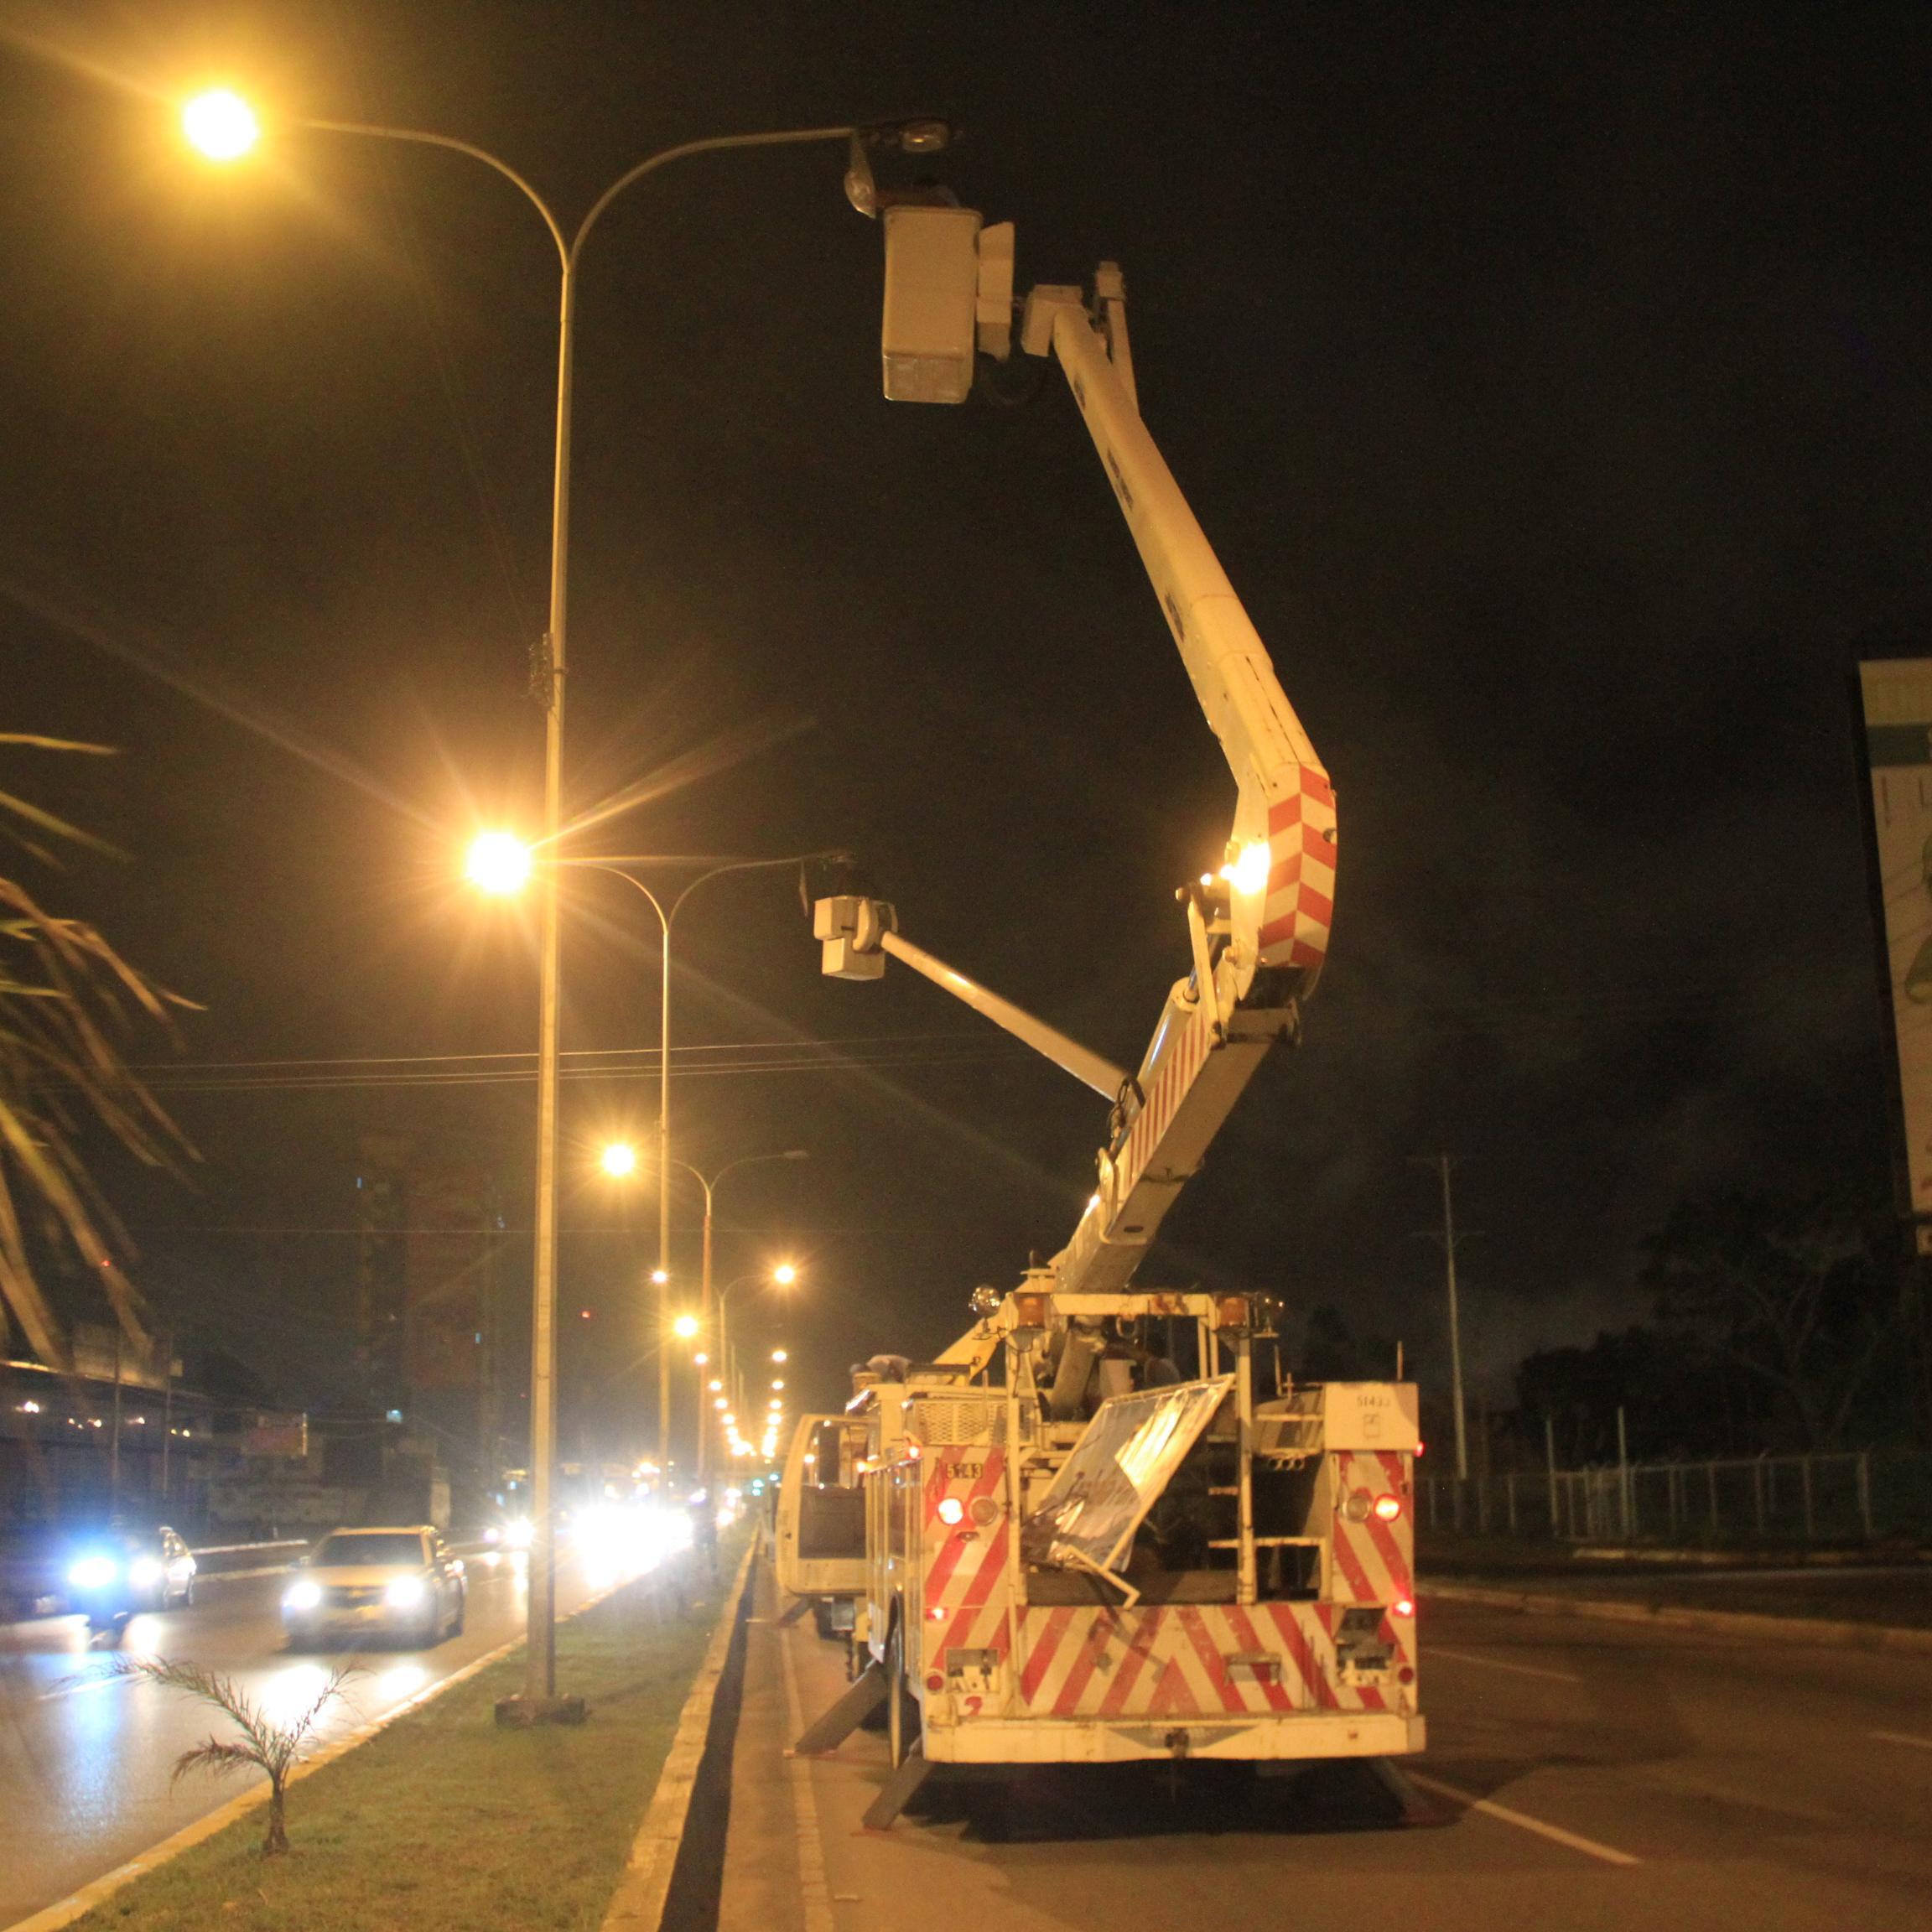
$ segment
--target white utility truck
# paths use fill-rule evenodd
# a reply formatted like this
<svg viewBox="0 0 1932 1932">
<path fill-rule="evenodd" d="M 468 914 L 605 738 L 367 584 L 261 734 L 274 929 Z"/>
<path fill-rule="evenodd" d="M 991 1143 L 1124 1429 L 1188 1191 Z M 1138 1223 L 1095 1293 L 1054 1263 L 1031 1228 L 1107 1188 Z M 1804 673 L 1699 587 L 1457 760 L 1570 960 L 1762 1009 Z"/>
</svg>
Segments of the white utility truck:
<svg viewBox="0 0 1932 1932">
<path fill-rule="evenodd" d="M 902 937 L 895 909 L 854 875 L 828 879 L 813 908 L 826 974 L 864 980 L 896 958 L 963 1000 L 1097 1091 L 1110 1108 L 1093 1197 L 1066 1247 L 1007 1291 L 977 1291 L 974 1327 L 930 1364 L 880 1355 L 858 1372 L 847 1413 L 802 1422 L 779 1507 L 779 1581 L 804 1598 L 847 1605 L 862 1675 L 796 1748 L 828 1750 L 883 1701 L 897 1771 L 867 1818 L 887 1825 L 932 1764 L 1005 1766 L 1140 1759 L 1367 1759 L 1400 1789 L 1388 1759 L 1422 1748 L 1412 1553 L 1416 1392 L 1408 1383 L 1296 1385 L 1284 1376 L 1259 1297 L 1138 1290 L 1130 1285 L 1162 1220 L 1265 1056 L 1297 1031 L 1327 949 L 1336 872 L 1334 794 L 1260 641 L 1138 413 L 1119 269 L 1102 263 L 1093 288 L 1036 287 L 1017 308 L 1021 349 L 1060 361 L 1237 788 L 1232 834 L 1202 877 L 1180 891 L 1192 966 L 1171 991 L 1138 1068 L 1129 1074 Z M 972 387 L 976 355 L 1004 361 L 1012 351 L 1014 233 L 931 193 L 897 200 L 872 192 L 855 149 L 856 203 L 881 216 L 886 238 L 885 387 L 889 398 L 962 402 Z"/>
</svg>

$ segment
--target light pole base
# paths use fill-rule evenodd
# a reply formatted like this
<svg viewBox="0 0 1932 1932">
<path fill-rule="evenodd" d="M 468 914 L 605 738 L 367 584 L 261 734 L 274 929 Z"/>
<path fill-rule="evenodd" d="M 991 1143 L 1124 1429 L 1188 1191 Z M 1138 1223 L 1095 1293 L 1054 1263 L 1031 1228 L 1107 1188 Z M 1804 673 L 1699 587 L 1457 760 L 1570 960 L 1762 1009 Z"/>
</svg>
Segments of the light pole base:
<svg viewBox="0 0 1932 1932">
<path fill-rule="evenodd" d="M 512 1695 L 498 1700 L 495 1706 L 495 1721 L 499 1728 L 527 1728 L 544 1724 L 581 1725 L 588 1720 L 588 1708 L 584 1700 L 579 1696 L 536 1698 L 523 1695 Z"/>
</svg>

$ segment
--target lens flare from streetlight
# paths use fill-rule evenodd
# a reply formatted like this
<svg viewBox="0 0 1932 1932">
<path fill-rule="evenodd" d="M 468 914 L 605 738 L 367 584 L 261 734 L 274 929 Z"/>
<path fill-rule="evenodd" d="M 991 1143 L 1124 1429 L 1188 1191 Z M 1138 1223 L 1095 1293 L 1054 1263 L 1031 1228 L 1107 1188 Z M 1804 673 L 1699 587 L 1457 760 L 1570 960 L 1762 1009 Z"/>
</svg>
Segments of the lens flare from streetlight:
<svg viewBox="0 0 1932 1932">
<path fill-rule="evenodd" d="M 772 1278 L 776 1284 L 781 1286 L 791 1286 L 797 1279 L 797 1270 L 794 1265 L 788 1262 L 782 1262 L 776 1265 L 772 1271 Z"/>
<path fill-rule="evenodd" d="M 626 1142 L 614 1142 L 604 1147 L 600 1157 L 600 1166 L 605 1173 L 613 1177 L 622 1177 L 631 1174 L 636 1167 L 636 1153 L 634 1146 Z"/>
<path fill-rule="evenodd" d="M 249 104 L 231 89 L 219 88 L 205 91 L 186 102 L 182 112 L 182 131 L 189 144 L 206 158 L 222 164 L 239 159 L 256 147 L 260 137 L 259 120 Z"/>
<path fill-rule="evenodd" d="M 465 870 L 470 881 L 483 891 L 499 896 L 517 893 L 527 883 L 533 866 L 530 846 L 507 832 L 491 831 L 480 834 L 470 844 Z"/>
<path fill-rule="evenodd" d="M 673 1324 L 673 1332 L 678 1339 L 691 1339 L 699 1332 L 699 1322 L 696 1317 L 685 1313 L 676 1317 Z"/>
</svg>

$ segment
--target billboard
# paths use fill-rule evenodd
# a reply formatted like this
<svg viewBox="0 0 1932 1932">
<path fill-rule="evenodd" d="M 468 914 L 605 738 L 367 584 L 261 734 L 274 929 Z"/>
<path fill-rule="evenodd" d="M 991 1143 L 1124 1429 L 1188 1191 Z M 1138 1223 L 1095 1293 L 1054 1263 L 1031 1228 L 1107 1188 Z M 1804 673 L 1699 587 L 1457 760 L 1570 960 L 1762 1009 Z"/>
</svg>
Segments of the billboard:
<svg viewBox="0 0 1932 1932">
<path fill-rule="evenodd" d="M 1903 1120 L 1904 1180 L 1923 1253 L 1932 1233 L 1932 658 L 1862 659 L 1857 667 L 1870 789 L 1871 828 L 1878 898 L 1882 901 L 1881 933 Z"/>
</svg>

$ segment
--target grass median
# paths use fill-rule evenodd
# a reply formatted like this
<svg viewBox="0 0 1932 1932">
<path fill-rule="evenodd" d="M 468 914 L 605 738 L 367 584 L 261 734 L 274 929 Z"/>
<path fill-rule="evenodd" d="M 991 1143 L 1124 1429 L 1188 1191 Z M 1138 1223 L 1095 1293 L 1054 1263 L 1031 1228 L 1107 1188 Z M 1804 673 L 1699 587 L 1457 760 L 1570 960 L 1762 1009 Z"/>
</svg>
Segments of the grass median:
<svg viewBox="0 0 1932 1932">
<path fill-rule="evenodd" d="M 260 1856 L 261 1815 L 252 1811 L 154 1872 L 136 1880 L 74 1922 L 77 1932 L 280 1929 L 288 1932 L 475 1932 L 479 1926 L 579 1929 L 600 1925 L 673 1738 L 683 1705 L 724 1605 L 743 1547 L 742 1535 L 724 1539 L 717 1584 L 689 1585 L 675 1574 L 640 1579 L 558 1628 L 558 1687 L 586 1698 L 591 1715 L 583 1726 L 499 1730 L 492 1721 L 496 1700 L 522 1687 L 521 1649 L 296 1783 L 289 1794 L 290 1852 L 273 1859 Z"/>
</svg>

